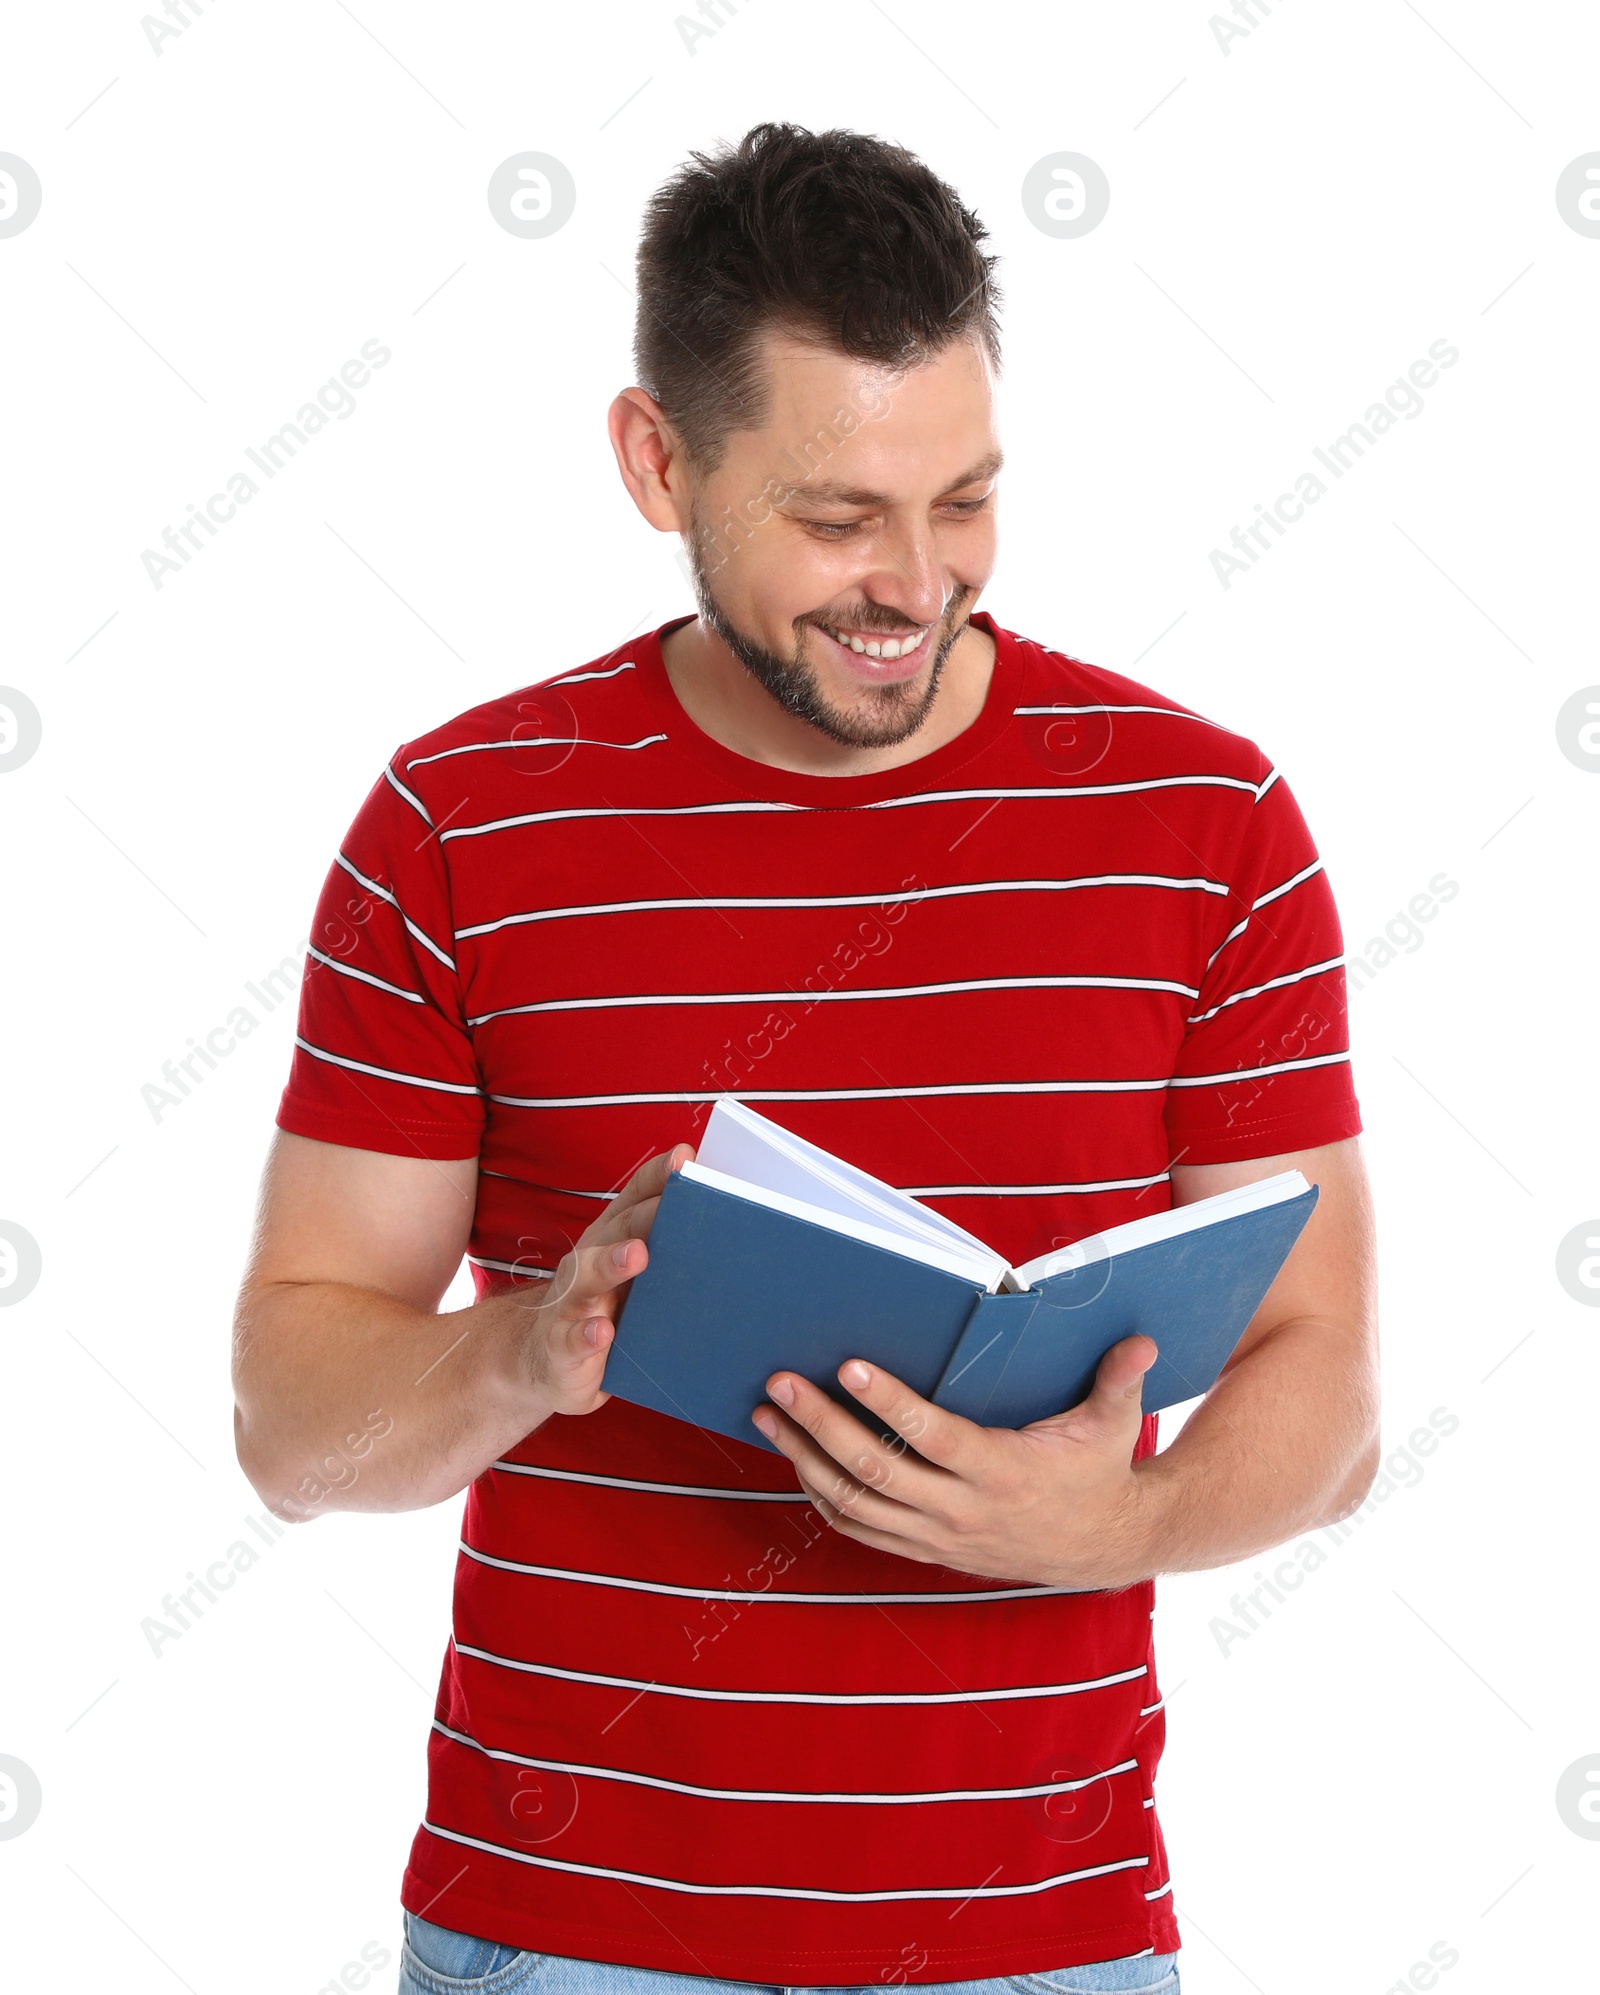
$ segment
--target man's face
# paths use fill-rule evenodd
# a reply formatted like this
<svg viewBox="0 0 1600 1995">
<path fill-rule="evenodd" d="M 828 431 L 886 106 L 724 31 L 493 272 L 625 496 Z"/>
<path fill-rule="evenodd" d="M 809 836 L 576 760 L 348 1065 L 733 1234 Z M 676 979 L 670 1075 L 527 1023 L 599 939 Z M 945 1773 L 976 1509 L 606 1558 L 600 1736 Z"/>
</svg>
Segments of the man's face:
<svg viewBox="0 0 1600 1995">
<path fill-rule="evenodd" d="M 919 367 L 901 373 L 769 332 L 762 345 L 771 395 L 766 427 L 733 432 L 718 470 L 689 487 L 692 530 L 684 536 L 702 619 L 784 708 L 847 746 L 885 746 L 916 732 L 931 705 L 947 657 L 995 564 L 995 482 L 1000 460 L 988 358 L 976 342 L 959 341 Z"/>
</svg>

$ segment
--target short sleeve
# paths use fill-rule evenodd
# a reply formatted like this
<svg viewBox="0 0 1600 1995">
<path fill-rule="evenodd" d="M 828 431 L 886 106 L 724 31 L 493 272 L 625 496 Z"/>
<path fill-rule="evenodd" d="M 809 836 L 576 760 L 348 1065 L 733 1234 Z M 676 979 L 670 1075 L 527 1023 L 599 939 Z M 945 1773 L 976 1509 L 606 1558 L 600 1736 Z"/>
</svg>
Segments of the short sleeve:
<svg viewBox="0 0 1600 1995">
<path fill-rule="evenodd" d="M 1303 815 L 1287 783 L 1267 766 L 1231 867 L 1226 900 L 1219 898 L 1207 954 L 1165 1105 L 1171 1160 L 1194 1164 L 1279 1155 L 1359 1135 L 1362 1125 L 1351 1071 L 1342 932 L 1332 890 Z"/>
<path fill-rule="evenodd" d="M 275 1120 L 281 1128 L 316 1140 L 410 1156 L 455 1160 L 478 1155 L 485 1122 L 485 1099 L 456 968 L 449 878 L 441 846 L 420 799 L 394 775 L 392 764 L 377 780 L 353 822 L 323 885 L 310 934 L 291 1071 Z"/>
</svg>

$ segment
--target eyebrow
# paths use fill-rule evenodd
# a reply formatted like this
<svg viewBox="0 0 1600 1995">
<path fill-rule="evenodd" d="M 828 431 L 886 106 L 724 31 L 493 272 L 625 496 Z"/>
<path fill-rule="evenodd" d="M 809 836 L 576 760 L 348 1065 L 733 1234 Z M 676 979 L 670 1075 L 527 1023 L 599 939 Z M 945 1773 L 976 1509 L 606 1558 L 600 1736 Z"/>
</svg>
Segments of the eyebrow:
<svg viewBox="0 0 1600 1995">
<path fill-rule="evenodd" d="M 816 481 L 806 480 L 789 486 L 781 503 L 789 503 L 796 499 L 827 505 L 867 507 L 892 504 L 889 495 L 829 480 Z M 945 491 L 954 491 L 995 476 L 1003 465 L 1003 453 L 996 451 L 985 457 L 946 487 Z"/>
</svg>

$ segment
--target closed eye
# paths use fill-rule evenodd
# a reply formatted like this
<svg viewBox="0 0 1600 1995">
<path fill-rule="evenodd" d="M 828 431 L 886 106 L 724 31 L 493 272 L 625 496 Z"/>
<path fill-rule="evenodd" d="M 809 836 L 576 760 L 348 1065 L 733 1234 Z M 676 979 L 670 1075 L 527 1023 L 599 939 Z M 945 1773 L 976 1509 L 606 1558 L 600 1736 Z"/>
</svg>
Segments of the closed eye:
<svg viewBox="0 0 1600 1995">
<path fill-rule="evenodd" d="M 866 521 L 832 522 L 799 519 L 798 524 L 830 540 L 843 540 L 862 532 L 870 524 Z M 969 518 L 987 509 L 993 497 L 991 492 L 978 499 L 947 502 L 940 510 L 959 519 Z"/>
</svg>

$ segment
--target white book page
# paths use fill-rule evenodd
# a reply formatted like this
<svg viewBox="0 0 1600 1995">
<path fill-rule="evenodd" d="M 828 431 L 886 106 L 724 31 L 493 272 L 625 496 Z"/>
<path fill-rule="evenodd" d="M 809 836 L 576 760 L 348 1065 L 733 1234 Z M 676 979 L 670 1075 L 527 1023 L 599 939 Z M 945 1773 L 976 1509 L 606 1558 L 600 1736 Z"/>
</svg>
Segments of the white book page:
<svg viewBox="0 0 1600 1995">
<path fill-rule="evenodd" d="M 1310 1187 L 1298 1170 L 1274 1175 L 1168 1211 L 1132 1221 L 1020 1265 L 1015 1274 L 1029 1288 L 1051 1276 L 1159 1241 L 1173 1238 L 1237 1214 L 1257 1210 L 1299 1195 Z"/>
<path fill-rule="evenodd" d="M 1008 1270 L 1003 1258 L 988 1250 L 974 1251 L 957 1242 L 944 1243 L 921 1239 L 848 1213 L 841 1213 L 691 1160 L 678 1168 L 685 1177 L 933 1267 L 970 1280 L 987 1290 L 993 1290 Z"/>
<path fill-rule="evenodd" d="M 802 1200 L 844 1217 L 854 1217 L 932 1242 L 963 1246 L 991 1260 L 997 1258 L 989 1245 L 921 1202 L 759 1115 L 742 1103 L 726 1097 L 715 1102 L 695 1158 L 711 1168 Z"/>
</svg>

